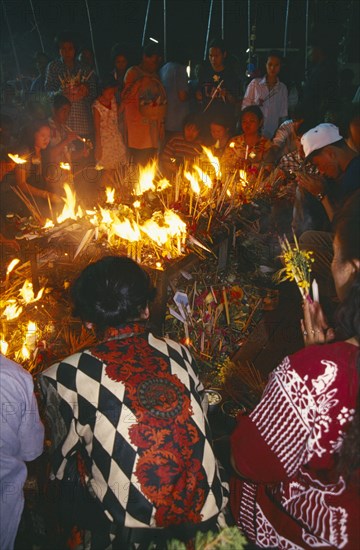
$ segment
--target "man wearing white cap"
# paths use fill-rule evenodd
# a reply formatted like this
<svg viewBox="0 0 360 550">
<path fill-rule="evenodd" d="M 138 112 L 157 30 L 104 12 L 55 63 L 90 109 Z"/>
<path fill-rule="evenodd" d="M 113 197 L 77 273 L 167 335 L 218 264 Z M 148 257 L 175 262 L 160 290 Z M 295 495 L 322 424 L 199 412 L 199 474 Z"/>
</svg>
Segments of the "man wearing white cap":
<svg viewBox="0 0 360 550">
<path fill-rule="evenodd" d="M 327 123 L 322 123 L 308 131 L 302 136 L 301 141 L 305 155 L 305 159 L 311 161 L 318 169 L 322 176 L 318 177 L 299 174 L 297 180 L 300 186 L 304 188 L 320 201 L 331 221 L 346 199 L 354 193 L 360 186 L 360 156 L 348 146 L 335 125 Z M 332 243 L 333 237 L 332 232 L 320 231 L 307 231 L 300 236 L 300 248 L 314 251 L 315 262 L 313 271 L 320 287 L 320 294 L 324 298 L 330 298 L 329 306 L 336 294 L 332 281 L 330 267 L 333 255 Z M 328 185 L 325 178 L 330 178 L 336 182 L 328 196 Z"/>
<path fill-rule="evenodd" d="M 327 195 L 326 182 L 324 178 L 312 178 L 301 175 L 298 179 L 299 184 L 318 199 L 324 207 L 328 215 L 330 220 L 332 220 L 337 207 L 342 204 L 347 197 L 360 187 L 360 156 L 348 146 L 335 125 L 328 123 L 322 123 L 308 131 L 302 136 L 301 141 L 305 155 L 305 159 L 311 161 L 318 169 L 321 174 L 336 181 L 341 186 L 336 194 L 334 202 L 330 201 Z"/>
</svg>

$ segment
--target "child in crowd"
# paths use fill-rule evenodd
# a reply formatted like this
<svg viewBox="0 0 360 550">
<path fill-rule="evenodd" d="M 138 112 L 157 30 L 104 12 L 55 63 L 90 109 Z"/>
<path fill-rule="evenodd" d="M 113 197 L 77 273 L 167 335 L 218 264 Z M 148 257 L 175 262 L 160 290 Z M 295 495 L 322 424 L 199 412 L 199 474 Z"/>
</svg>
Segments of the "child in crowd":
<svg viewBox="0 0 360 550">
<path fill-rule="evenodd" d="M 186 160 L 192 161 L 202 153 L 202 147 L 199 138 L 201 130 L 201 125 L 198 115 L 191 113 L 184 119 L 183 128 L 183 132 L 173 137 L 168 141 L 160 158 L 162 171 L 169 177 L 175 174 L 178 169 L 179 165 L 183 165 Z"/>
<path fill-rule="evenodd" d="M 220 116 L 214 116 L 210 122 L 210 131 L 213 142 L 211 149 L 213 154 L 219 158 L 222 157 L 231 136 L 230 123 L 225 119 L 227 118 Z"/>
<path fill-rule="evenodd" d="M 271 141 L 265 137 L 261 135 L 264 119 L 264 117 L 260 107 L 254 105 L 246 108 L 242 111 L 240 120 L 243 133 L 242 135 L 233 137 L 226 148 L 222 158 L 222 164 L 226 170 L 231 171 L 235 169 L 246 169 L 247 173 L 257 172 L 257 165 L 264 161 L 265 153 L 271 148 Z"/>
<path fill-rule="evenodd" d="M 268 55 L 266 65 L 266 75 L 262 78 L 255 78 L 248 84 L 242 104 L 243 109 L 251 105 L 258 105 L 262 110 L 264 117 L 264 122 L 263 133 L 266 138 L 271 139 L 282 121 L 288 116 L 288 92 L 286 86 L 280 81 L 278 77 L 281 67 L 282 58 L 280 53 L 272 50 Z"/>
<path fill-rule="evenodd" d="M 118 108 L 115 97 L 117 89 L 117 82 L 111 74 L 101 84 L 102 94 L 97 98 L 93 104 L 93 113 L 95 132 L 95 158 L 99 168 L 103 170 L 102 181 L 110 183 L 115 181 L 115 173 L 119 166 L 127 163 L 127 154 L 123 139 L 118 126 Z"/>
</svg>

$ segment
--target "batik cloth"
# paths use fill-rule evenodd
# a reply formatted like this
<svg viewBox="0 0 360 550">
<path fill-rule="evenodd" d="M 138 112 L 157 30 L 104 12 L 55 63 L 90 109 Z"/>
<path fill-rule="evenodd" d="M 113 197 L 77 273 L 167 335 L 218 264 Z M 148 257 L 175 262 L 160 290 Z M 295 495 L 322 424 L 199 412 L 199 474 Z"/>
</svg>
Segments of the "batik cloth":
<svg viewBox="0 0 360 550">
<path fill-rule="evenodd" d="M 342 446 L 344 436 L 354 416 L 359 383 L 357 369 L 359 348 L 346 342 L 308 347 L 294 355 L 284 359 L 271 375 L 260 403 L 248 417 L 241 417 L 232 436 L 232 450 L 237 469 L 247 480 L 234 479 L 232 483 L 232 510 L 238 524 L 245 534 L 260 547 L 275 547 L 281 549 L 299 549 L 322 548 L 352 549 L 357 547 L 359 532 L 359 472 L 355 472 L 350 479 L 345 479 L 336 469 L 336 454 Z"/>
<path fill-rule="evenodd" d="M 184 523 L 198 524 L 212 518 L 221 517 L 227 501 L 228 487 L 222 480 L 212 447 L 208 421 L 203 411 L 201 396 L 202 386 L 198 378 L 195 363 L 187 348 L 168 339 L 156 337 L 136 323 L 117 330 L 115 336 L 91 348 L 71 356 L 47 369 L 42 375 L 42 384 L 52 405 L 50 416 L 54 422 L 57 406 L 61 415 L 56 436 L 60 440 L 54 453 L 53 468 L 55 477 L 62 479 L 67 460 L 80 441 L 91 462 L 89 483 L 109 519 L 117 524 L 132 528 L 160 528 Z"/>
</svg>

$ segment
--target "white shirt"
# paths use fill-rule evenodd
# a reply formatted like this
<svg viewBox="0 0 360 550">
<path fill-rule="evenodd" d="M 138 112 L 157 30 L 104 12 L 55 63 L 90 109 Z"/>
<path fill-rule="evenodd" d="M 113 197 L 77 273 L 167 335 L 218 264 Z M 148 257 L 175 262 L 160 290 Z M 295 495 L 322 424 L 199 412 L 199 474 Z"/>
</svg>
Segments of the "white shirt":
<svg viewBox="0 0 360 550">
<path fill-rule="evenodd" d="M 262 78 L 257 78 L 252 80 L 247 87 L 242 104 L 242 109 L 251 105 L 257 105 L 261 107 L 264 117 L 263 135 L 271 140 L 280 123 L 280 119 L 288 116 L 288 92 L 286 86 L 278 80 L 274 88 L 269 90 L 266 80 L 266 75 Z"/>
</svg>

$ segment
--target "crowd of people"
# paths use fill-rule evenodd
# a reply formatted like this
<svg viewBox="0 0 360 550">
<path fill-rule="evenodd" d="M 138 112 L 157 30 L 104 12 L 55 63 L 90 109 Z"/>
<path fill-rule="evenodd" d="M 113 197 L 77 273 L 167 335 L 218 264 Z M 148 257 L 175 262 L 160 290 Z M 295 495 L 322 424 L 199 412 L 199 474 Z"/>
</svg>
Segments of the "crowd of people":
<svg viewBox="0 0 360 550">
<path fill-rule="evenodd" d="M 257 548 L 358 548 L 359 527 L 360 225 L 359 104 L 342 104 L 335 64 L 324 47 L 314 47 L 314 65 L 299 103 L 289 111 L 287 86 L 279 80 L 283 60 L 279 51 L 268 52 L 264 75 L 252 79 L 244 90 L 238 69 L 222 40 L 214 39 L 209 46 L 209 60 L 199 68 L 196 81 L 189 83 L 184 56 L 177 52 L 162 67 L 159 45 L 145 44 L 139 64 L 128 67 L 127 51 L 118 44 L 112 50 L 113 73 L 98 78 L 91 50 L 84 48 L 77 57 L 75 37 L 65 32 L 58 37 L 59 58 L 51 61 L 43 52 L 37 56 L 39 74 L 30 89 L 45 101 L 30 99 L 20 117 L 7 86 L 1 109 L 1 217 L 5 221 L 10 211 L 26 216 L 26 206 L 13 191 L 14 186 L 35 198 L 42 213 L 61 203 L 63 175 L 57 168 L 62 161 L 80 169 L 92 163 L 100 174 L 98 186 L 117 178 L 120 167 L 132 163 L 144 165 L 155 157 L 163 174 L 172 179 L 180 165 L 200 157 L 205 144 L 218 157 L 224 176 L 244 169 L 249 178 L 263 168 L 280 170 L 293 212 L 293 225 L 301 246 L 314 251 L 316 275 L 322 298 L 340 302 L 337 315 L 328 320 L 320 303 L 304 300 L 302 326 L 305 348 L 285 359 L 271 374 L 260 403 L 248 416 L 240 415 L 229 442 L 232 467 L 225 472 L 216 455 L 207 416 L 207 402 L 194 360 L 186 346 L 154 334 L 147 322 L 155 290 L 146 271 L 130 258 L 109 256 L 87 266 L 71 286 L 74 311 L 86 328 L 96 333 L 96 343 L 42 371 L 40 382 L 52 443 L 52 477 L 62 483 L 74 479 L 71 473 L 79 464 L 88 497 L 76 511 L 69 498 L 62 501 L 63 537 L 60 544 L 65 547 L 75 523 L 86 533 L 83 543 L 93 550 L 116 548 L 165 549 L 168 541 L 176 538 L 189 545 L 198 531 L 213 531 L 235 524 Z M 0 359 L 2 428 L 0 432 L 1 549 L 13 550 L 23 504 L 22 492 L 26 474 L 25 463 L 41 455 L 44 435 L 34 397 L 31 376 L 2 355 Z M 2 246 L 16 247 L 3 223 Z M 15 165 L 6 154 L 17 153 L 29 162 Z M 92 193 L 85 181 L 84 197 Z"/>
</svg>

